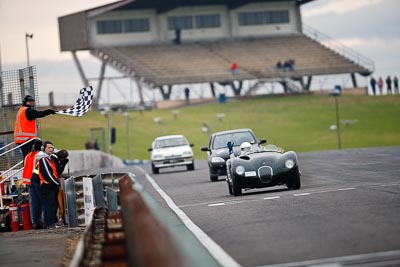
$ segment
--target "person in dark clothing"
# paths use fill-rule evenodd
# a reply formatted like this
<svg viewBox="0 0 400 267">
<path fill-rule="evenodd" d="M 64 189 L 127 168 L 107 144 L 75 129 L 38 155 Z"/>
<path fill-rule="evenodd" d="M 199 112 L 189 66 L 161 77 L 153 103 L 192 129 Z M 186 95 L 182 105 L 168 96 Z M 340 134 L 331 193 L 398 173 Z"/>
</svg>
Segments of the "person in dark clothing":
<svg viewBox="0 0 400 267">
<path fill-rule="evenodd" d="M 175 30 L 175 36 L 174 43 L 178 45 L 181 44 L 181 30 L 178 26 Z"/>
<path fill-rule="evenodd" d="M 187 86 L 184 90 L 186 104 L 189 104 L 190 94 L 190 90 Z"/>
<path fill-rule="evenodd" d="M 282 65 L 281 61 L 278 61 L 276 64 L 276 69 L 278 70 L 282 70 L 283 68 L 283 63 Z"/>
<path fill-rule="evenodd" d="M 54 229 L 55 225 L 58 221 L 57 215 L 58 203 L 57 198 L 60 184 L 59 179 L 60 176 L 64 170 L 65 166 L 68 162 L 68 152 L 65 150 L 61 150 L 54 154 L 53 154 L 48 157 L 44 157 L 39 160 L 38 168 L 37 168 L 40 180 L 41 186 L 42 199 L 42 203 L 44 222 L 45 226 L 49 229 Z"/>
<path fill-rule="evenodd" d="M 398 78 L 396 75 L 393 79 L 394 87 L 394 94 L 399 94 L 399 89 Z"/>
<path fill-rule="evenodd" d="M 61 185 L 57 191 L 56 203 L 57 201 L 57 209 L 52 213 L 58 215 L 58 221 L 56 226 L 61 226 L 65 225 L 65 218 L 64 209 L 65 205 L 64 200 L 64 191 L 62 187 Z M 59 178 L 61 178 L 65 168 L 69 161 L 68 156 L 69 154 L 67 150 L 63 149 L 64 150 L 60 150 L 51 156 L 55 162 L 56 163 L 56 167 L 57 173 Z"/>
<path fill-rule="evenodd" d="M 392 94 L 392 81 L 390 75 L 386 78 L 387 92 L 388 96 L 390 94 Z"/>
<path fill-rule="evenodd" d="M 14 130 L 14 140 L 16 145 L 24 144 L 20 147 L 24 158 L 31 151 L 33 143 L 32 141 L 36 139 L 37 135 L 37 126 L 36 119 L 44 117 L 56 113 L 56 111 L 52 109 L 48 109 L 43 111 L 38 111 L 34 109 L 35 100 L 32 96 L 28 95 L 23 99 L 22 105 L 17 112 Z"/>
<path fill-rule="evenodd" d="M 372 76 L 371 75 L 370 83 L 373 95 L 376 95 L 376 81 L 374 77 Z"/>
<path fill-rule="evenodd" d="M 43 204 L 42 197 L 41 184 L 39 175 L 39 171 L 38 164 L 39 160 L 45 157 L 50 157 L 54 150 L 54 144 L 50 141 L 44 141 L 43 144 L 43 149 L 36 154 L 35 159 L 35 167 L 32 174 L 31 179 L 30 197 L 31 195 L 31 211 L 32 209 L 31 217 L 34 229 L 43 229 L 42 220 L 42 210 Z"/>
<path fill-rule="evenodd" d="M 93 147 L 95 150 L 99 150 L 98 140 L 96 138 L 95 141 L 93 145 Z"/>
</svg>

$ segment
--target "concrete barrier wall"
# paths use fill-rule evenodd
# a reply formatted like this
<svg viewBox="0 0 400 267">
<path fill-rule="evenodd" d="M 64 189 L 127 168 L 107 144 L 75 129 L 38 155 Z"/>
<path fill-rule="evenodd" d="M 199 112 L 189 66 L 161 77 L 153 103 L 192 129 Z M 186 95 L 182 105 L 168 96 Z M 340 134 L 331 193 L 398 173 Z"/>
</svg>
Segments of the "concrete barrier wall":
<svg viewBox="0 0 400 267">
<path fill-rule="evenodd" d="M 95 150 L 73 150 L 69 152 L 69 171 L 72 173 L 84 171 L 89 170 L 94 170 L 100 168 L 117 167 L 121 167 L 125 166 L 121 158 L 119 158 L 101 151 Z"/>
</svg>

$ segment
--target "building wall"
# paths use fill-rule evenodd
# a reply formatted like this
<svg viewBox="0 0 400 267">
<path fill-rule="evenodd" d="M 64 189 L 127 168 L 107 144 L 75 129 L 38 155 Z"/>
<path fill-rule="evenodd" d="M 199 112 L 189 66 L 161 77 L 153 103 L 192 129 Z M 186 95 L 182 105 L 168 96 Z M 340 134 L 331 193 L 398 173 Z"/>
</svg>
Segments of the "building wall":
<svg viewBox="0 0 400 267">
<path fill-rule="evenodd" d="M 176 31 L 168 28 L 168 18 L 178 16 L 192 16 L 193 22 L 193 29 L 181 29 L 181 41 L 214 40 L 228 38 L 253 37 L 262 37 L 267 36 L 298 33 L 301 29 L 301 22 L 300 11 L 295 2 L 296 1 L 289 1 L 277 2 L 252 3 L 230 10 L 225 6 L 221 5 L 182 7 L 157 15 L 156 10 L 149 9 L 143 10 L 113 11 L 94 17 L 88 20 L 89 38 L 89 47 L 116 46 L 122 46 L 139 44 L 158 43 L 170 43 L 176 38 Z M 98 34 L 97 29 L 97 23 L 102 21 L 113 20 L 142 19 L 149 18 L 150 31 L 130 33 L 125 32 L 119 33 L 106 33 Z M 248 12 L 261 12 L 288 10 L 289 14 L 289 23 L 281 23 L 254 25 L 239 25 L 238 20 L 239 13 Z M 216 28 L 196 28 L 194 23 L 196 16 L 203 15 L 218 15 L 220 16 L 220 25 Z"/>
<path fill-rule="evenodd" d="M 156 11 L 151 9 L 145 9 L 147 10 L 129 11 L 114 11 L 106 13 L 91 19 L 88 23 L 90 31 L 89 36 L 90 47 L 115 46 L 120 46 L 136 44 L 142 44 L 155 42 L 159 42 L 158 23 L 156 13 Z M 112 20 L 135 19 L 140 19 L 142 18 L 149 18 L 150 22 L 150 27 L 151 31 L 147 32 L 131 33 L 123 33 L 119 34 L 115 33 L 109 34 L 97 34 L 97 21 Z"/>
<path fill-rule="evenodd" d="M 187 41 L 211 39 L 226 38 L 230 37 L 229 25 L 228 20 L 228 12 L 225 6 L 201 6 L 197 7 L 190 7 L 178 8 L 165 13 L 159 16 L 159 21 L 161 22 L 159 26 L 160 28 L 160 42 L 167 42 L 173 40 L 175 37 L 175 30 L 168 30 L 168 17 L 190 15 L 194 17 L 197 15 L 217 14 L 220 15 L 220 22 L 221 24 L 219 28 L 195 28 L 188 30 L 181 30 L 181 39 Z"/>
<path fill-rule="evenodd" d="M 296 11 L 297 8 L 295 2 L 291 1 L 286 2 L 254 3 L 243 6 L 231 11 L 232 31 L 232 37 L 248 37 L 277 35 L 298 33 L 298 14 Z M 263 11 L 275 11 L 277 10 L 289 10 L 289 23 L 271 24 L 267 24 L 251 26 L 242 26 L 238 25 L 238 15 L 240 12 Z"/>
<path fill-rule="evenodd" d="M 59 31 L 60 35 L 60 47 L 61 51 L 84 50 L 88 50 L 88 37 L 86 17 L 85 11 L 77 13 L 58 18 Z"/>
</svg>

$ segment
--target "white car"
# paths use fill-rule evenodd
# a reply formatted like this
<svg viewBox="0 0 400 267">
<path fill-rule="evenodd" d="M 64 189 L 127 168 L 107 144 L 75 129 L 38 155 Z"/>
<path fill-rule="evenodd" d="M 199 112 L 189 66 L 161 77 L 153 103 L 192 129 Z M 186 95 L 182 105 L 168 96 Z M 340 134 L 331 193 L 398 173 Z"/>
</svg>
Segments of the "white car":
<svg viewBox="0 0 400 267">
<path fill-rule="evenodd" d="M 189 143 L 185 136 L 181 135 L 170 135 L 166 136 L 157 137 L 152 143 L 152 147 L 147 150 L 151 152 L 151 162 L 152 170 L 153 174 L 158 174 L 160 168 L 163 168 L 179 166 L 186 166 L 187 170 L 194 170 L 194 156 L 192 148 L 194 145 Z"/>
</svg>

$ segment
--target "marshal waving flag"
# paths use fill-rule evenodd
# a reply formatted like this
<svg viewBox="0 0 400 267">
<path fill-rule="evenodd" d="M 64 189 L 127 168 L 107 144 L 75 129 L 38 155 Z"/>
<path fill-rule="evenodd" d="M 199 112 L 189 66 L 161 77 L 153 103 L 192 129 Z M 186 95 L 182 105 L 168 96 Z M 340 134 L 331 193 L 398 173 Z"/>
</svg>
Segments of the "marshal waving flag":
<svg viewBox="0 0 400 267">
<path fill-rule="evenodd" d="M 81 88 L 79 97 L 76 102 L 73 106 L 67 109 L 59 111 L 56 111 L 56 115 L 57 114 L 72 116 L 79 117 L 84 115 L 90 108 L 92 104 L 93 98 L 93 90 L 92 86 Z"/>
</svg>

